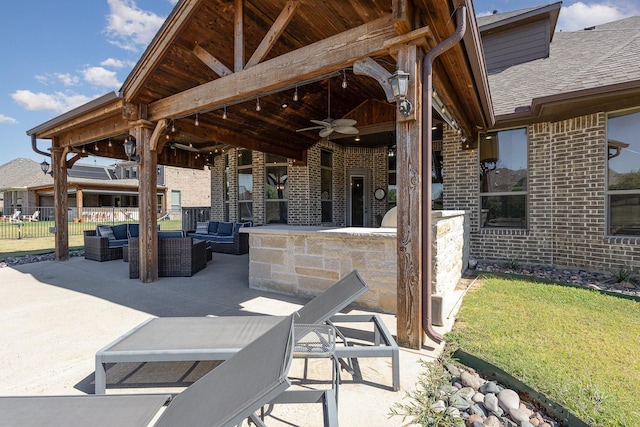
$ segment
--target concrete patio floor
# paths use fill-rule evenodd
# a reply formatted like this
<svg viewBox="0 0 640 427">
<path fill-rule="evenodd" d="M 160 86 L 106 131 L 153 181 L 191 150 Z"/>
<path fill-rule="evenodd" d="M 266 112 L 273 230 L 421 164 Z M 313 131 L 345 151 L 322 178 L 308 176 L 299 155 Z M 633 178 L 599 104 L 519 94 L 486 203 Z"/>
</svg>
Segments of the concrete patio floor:
<svg viewBox="0 0 640 427">
<path fill-rule="evenodd" d="M 96 351 L 149 317 L 158 316 L 224 316 L 248 314 L 286 315 L 298 309 L 307 299 L 248 289 L 248 256 L 214 254 L 214 259 L 206 268 L 190 278 L 161 278 L 158 282 L 146 284 L 128 278 L 128 265 L 121 260 L 100 263 L 75 257 L 65 262 L 47 261 L 0 269 L 0 361 L 0 395 L 76 395 L 93 393 L 94 359 Z M 414 387 L 421 368 L 419 359 L 431 360 L 439 354 L 441 347 L 431 344 L 418 351 L 400 348 L 401 391 L 391 391 L 391 365 L 389 359 L 363 359 L 359 362 L 362 378 L 354 378 L 343 370 L 339 398 L 339 417 L 341 426 L 406 426 L 401 417 L 388 418 L 389 409 Z M 108 394 L 126 393 L 177 392 L 211 368 L 211 363 L 117 364 L 107 372 Z M 279 405 L 266 420 L 267 426 L 322 426 L 320 405 Z M 316 360 L 310 369 L 310 379 L 330 379 L 328 361 Z M 396 333 L 395 315 L 382 314 L 383 319 L 390 330 Z M 294 362 L 290 376 L 294 378 L 301 376 L 301 365 Z M 447 326 L 435 329 L 444 334 L 454 321 L 451 316 Z M 368 311 L 350 307 L 343 312 L 355 313 Z M 319 380 L 318 387 L 323 388 L 329 384 Z"/>
</svg>

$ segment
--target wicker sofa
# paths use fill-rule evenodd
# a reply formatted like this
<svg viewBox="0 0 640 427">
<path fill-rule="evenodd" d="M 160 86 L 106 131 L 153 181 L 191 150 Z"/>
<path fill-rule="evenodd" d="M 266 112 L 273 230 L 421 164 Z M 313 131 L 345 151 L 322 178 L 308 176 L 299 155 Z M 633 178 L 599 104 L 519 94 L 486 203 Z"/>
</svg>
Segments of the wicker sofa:
<svg viewBox="0 0 640 427">
<path fill-rule="evenodd" d="M 123 258 L 123 247 L 128 244 L 129 237 L 138 237 L 139 224 L 121 224 L 117 225 L 98 225 L 95 230 L 84 230 L 84 243 L 85 259 L 95 260 L 101 262 Z"/>
<path fill-rule="evenodd" d="M 190 237 L 174 237 L 168 232 L 158 232 L 158 276 L 163 277 L 189 277 L 206 267 L 207 261 L 207 257 L 206 242 L 202 240 L 195 240 Z M 129 274 L 130 278 L 140 278 L 139 252 L 139 238 L 133 237 L 129 239 Z M 174 233 L 183 233 L 180 231 Z"/>
<path fill-rule="evenodd" d="M 189 233 L 189 236 L 195 239 L 206 240 L 211 246 L 213 252 L 239 255 L 249 253 L 249 235 L 246 233 L 241 233 L 240 228 L 253 226 L 251 222 L 238 223 L 230 222 L 209 221 L 207 222 L 198 222 L 195 233 Z"/>
</svg>

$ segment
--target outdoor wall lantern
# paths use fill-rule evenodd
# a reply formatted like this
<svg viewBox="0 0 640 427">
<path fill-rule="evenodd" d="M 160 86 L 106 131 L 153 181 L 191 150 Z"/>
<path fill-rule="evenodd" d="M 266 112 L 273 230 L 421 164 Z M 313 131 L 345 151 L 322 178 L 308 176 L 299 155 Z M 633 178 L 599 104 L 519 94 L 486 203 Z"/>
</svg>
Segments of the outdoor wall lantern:
<svg viewBox="0 0 640 427">
<path fill-rule="evenodd" d="M 128 136 L 125 139 L 123 146 L 124 146 L 125 153 L 129 161 L 134 161 L 138 162 L 140 160 L 140 156 L 139 155 L 135 155 L 136 149 L 136 143 L 134 139 Z"/>
<path fill-rule="evenodd" d="M 42 170 L 44 174 L 48 174 L 47 173 L 49 169 L 50 165 L 46 160 L 42 160 L 44 161 L 40 164 L 41 170 Z"/>
<path fill-rule="evenodd" d="M 413 108 L 411 102 L 406 99 L 408 91 L 408 83 L 410 74 L 401 70 L 397 70 L 388 79 L 392 89 L 392 91 L 400 112 L 405 117 L 410 115 Z"/>
</svg>

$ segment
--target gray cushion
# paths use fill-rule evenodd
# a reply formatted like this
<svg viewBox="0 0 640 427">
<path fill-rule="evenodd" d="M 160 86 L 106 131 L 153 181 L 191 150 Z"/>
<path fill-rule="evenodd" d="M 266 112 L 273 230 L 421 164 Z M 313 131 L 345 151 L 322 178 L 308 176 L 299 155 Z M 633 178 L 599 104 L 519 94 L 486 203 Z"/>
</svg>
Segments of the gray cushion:
<svg viewBox="0 0 640 427">
<path fill-rule="evenodd" d="M 116 239 L 111 226 L 107 226 L 101 225 L 97 227 L 97 229 L 98 235 L 102 237 L 106 237 L 111 240 L 115 240 Z"/>
<path fill-rule="evenodd" d="M 207 234 L 208 232 L 209 227 L 209 223 L 207 222 L 197 222 L 196 231 L 196 233 L 203 234 Z"/>
<path fill-rule="evenodd" d="M 215 238 L 215 242 L 218 243 L 234 243 L 234 236 L 218 236 Z"/>
<path fill-rule="evenodd" d="M 120 224 L 111 227 L 114 235 L 117 240 L 128 239 L 128 224 Z"/>
</svg>

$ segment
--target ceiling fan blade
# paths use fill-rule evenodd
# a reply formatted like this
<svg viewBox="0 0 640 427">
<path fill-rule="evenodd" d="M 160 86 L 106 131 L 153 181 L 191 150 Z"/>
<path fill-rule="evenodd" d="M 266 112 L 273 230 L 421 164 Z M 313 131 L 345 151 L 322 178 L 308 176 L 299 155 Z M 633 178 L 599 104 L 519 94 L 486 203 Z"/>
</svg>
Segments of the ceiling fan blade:
<svg viewBox="0 0 640 427">
<path fill-rule="evenodd" d="M 297 129 L 296 132 L 302 132 L 312 130 L 324 129 L 327 127 L 323 126 L 316 126 L 312 127 L 305 128 L 299 129 Z"/>
<path fill-rule="evenodd" d="M 325 127 L 330 127 L 332 124 L 332 119 L 318 120 L 312 120 L 314 119 L 310 120 L 312 123 Z"/>
<path fill-rule="evenodd" d="M 337 127 L 338 126 L 342 127 L 343 126 L 354 127 L 357 122 L 356 120 L 348 119 L 335 119 L 337 120 L 333 120 L 332 124 Z"/>
<path fill-rule="evenodd" d="M 173 145 L 175 148 L 179 148 L 183 150 L 195 152 L 199 152 L 199 150 L 197 148 L 189 146 L 184 144 L 178 143 L 173 143 Z"/>
<path fill-rule="evenodd" d="M 352 126 L 336 126 L 334 129 L 335 131 L 343 134 L 354 135 L 359 134 L 359 130 L 356 128 Z"/>
<path fill-rule="evenodd" d="M 325 129 L 324 129 L 319 132 L 319 136 L 322 138 L 328 137 L 333 131 L 334 129 L 330 127 Z"/>
</svg>

